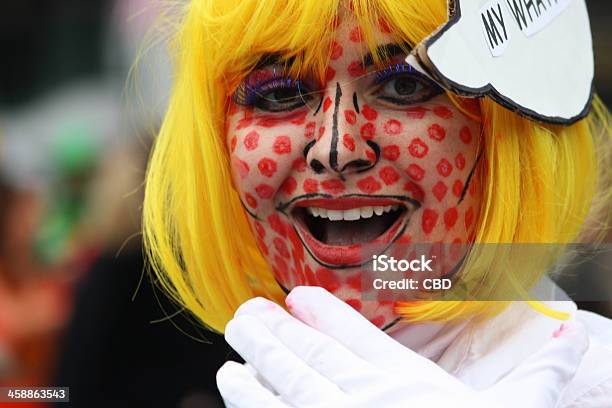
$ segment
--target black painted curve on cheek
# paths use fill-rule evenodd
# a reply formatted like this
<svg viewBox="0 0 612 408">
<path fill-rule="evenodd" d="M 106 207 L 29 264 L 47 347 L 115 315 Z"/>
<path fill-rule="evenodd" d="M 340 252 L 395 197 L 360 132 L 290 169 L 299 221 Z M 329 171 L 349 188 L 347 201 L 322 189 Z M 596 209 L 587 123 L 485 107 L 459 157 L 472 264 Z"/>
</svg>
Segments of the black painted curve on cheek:
<svg viewBox="0 0 612 408">
<path fill-rule="evenodd" d="M 461 203 L 464 199 L 467 192 L 471 183 L 477 166 L 481 158 L 482 154 L 482 152 L 480 152 L 477 157 L 472 167 L 464 184 L 464 186 L 459 199 L 457 203 L 457 205 Z"/>
<path fill-rule="evenodd" d="M 336 91 L 335 96 L 333 117 L 332 132 L 332 138 L 331 143 L 329 160 L 330 166 L 334 171 L 339 172 L 338 165 L 338 142 L 339 138 L 338 129 L 338 114 L 340 99 L 342 95 L 342 91 L 340 86 L 338 82 L 336 84 Z"/>
<path fill-rule="evenodd" d="M 324 97 L 325 96 L 321 96 L 319 103 L 314 113 L 313 112 L 313 116 L 316 116 L 317 114 L 320 110 L 321 109 Z"/>
<path fill-rule="evenodd" d="M 310 150 L 314 145 L 316 142 L 316 140 L 312 140 L 306 145 L 303 151 L 303 155 L 304 159 L 307 159 L 307 156 Z"/>
<path fill-rule="evenodd" d="M 398 317 L 386 325 L 381 328 L 381 331 L 386 331 L 393 327 L 394 326 L 401 321 L 401 317 Z"/>
<path fill-rule="evenodd" d="M 354 92 L 353 95 L 353 104 L 357 114 L 361 113 L 360 112 L 359 103 L 358 105 L 358 100 L 356 92 Z"/>
<path fill-rule="evenodd" d="M 256 220 L 261 221 L 261 220 L 255 213 L 251 212 L 247 206 L 243 201 L 241 197 L 240 199 L 239 199 L 242 206 L 248 215 L 252 218 Z"/>
</svg>

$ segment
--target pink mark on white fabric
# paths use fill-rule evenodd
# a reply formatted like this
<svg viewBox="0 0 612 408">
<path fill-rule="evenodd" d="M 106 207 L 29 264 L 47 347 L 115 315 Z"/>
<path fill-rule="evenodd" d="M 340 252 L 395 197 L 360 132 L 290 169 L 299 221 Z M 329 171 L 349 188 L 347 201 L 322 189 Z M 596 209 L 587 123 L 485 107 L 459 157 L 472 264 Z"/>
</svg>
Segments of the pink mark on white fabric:
<svg viewBox="0 0 612 408">
<path fill-rule="evenodd" d="M 311 327 L 316 328 L 317 325 L 315 316 L 308 310 L 303 309 L 296 306 L 291 296 L 285 298 L 285 303 L 290 313 L 304 323 L 305 323 Z"/>
<path fill-rule="evenodd" d="M 557 338 L 563 335 L 563 333 L 567 331 L 569 328 L 570 327 L 566 324 L 564 323 L 560 325 L 560 327 L 554 332 L 553 333 L 553 338 Z"/>
</svg>

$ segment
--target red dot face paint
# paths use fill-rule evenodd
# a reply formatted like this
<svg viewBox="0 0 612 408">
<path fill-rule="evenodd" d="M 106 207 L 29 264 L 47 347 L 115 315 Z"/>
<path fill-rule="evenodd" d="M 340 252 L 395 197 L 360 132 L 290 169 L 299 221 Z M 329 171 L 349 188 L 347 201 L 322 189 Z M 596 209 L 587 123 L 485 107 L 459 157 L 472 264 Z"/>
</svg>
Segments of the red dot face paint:
<svg viewBox="0 0 612 408">
<path fill-rule="evenodd" d="M 282 135 L 284 136 L 278 136 L 275 141 L 273 146 L 273 150 L 277 155 L 287 154 L 291 153 L 291 140 L 288 136 Z"/>
<path fill-rule="evenodd" d="M 367 105 L 364 105 L 362 109 L 362 113 L 363 117 L 369 121 L 376 120 L 376 119 L 378 115 L 377 111 L 373 109 Z"/>
<path fill-rule="evenodd" d="M 376 132 L 375 127 L 375 125 L 371 123 L 367 123 L 362 126 L 360 131 L 361 137 L 362 139 L 366 140 L 370 140 L 374 138 Z"/>
<path fill-rule="evenodd" d="M 433 186 L 432 190 L 433 194 L 437 200 L 437 201 L 441 202 L 444 198 L 448 189 L 446 185 L 443 181 L 439 181 Z"/>
<path fill-rule="evenodd" d="M 247 134 L 244 138 L 244 145 L 246 149 L 246 150 L 250 151 L 254 150 L 258 147 L 259 141 L 259 136 L 258 132 L 254 131 L 252 131 Z"/>
<path fill-rule="evenodd" d="M 367 71 L 363 66 L 361 62 L 362 61 L 353 61 L 348 65 L 347 70 L 350 76 L 354 78 L 359 77 L 365 74 Z"/>
<path fill-rule="evenodd" d="M 266 111 L 258 105 L 241 105 L 231 102 L 227 110 L 226 141 L 234 184 L 248 214 L 256 242 L 276 279 L 286 289 L 305 284 L 323 286 L 345 301 L 380 327 L 394 320 L 396 316 L 392 303 L 384 300 L 365 300 L 362 296 L 362 269 L 323 262 L 316 255 L 318 251 L 303 234 L 303 224 L 291 213 L 296 204 L 307 199 L 324 200 L 311 207 L 321 206 L 328 211 L 341 203 L 345 196 L 379 200 L 383 197 L 398 196 L 418 202 L 400 234 L 391 243 L 389 254 L 400 247 L 400 243 L 466 242 L 473 236 L 479 211 L 480 193 L 479 177 L 468 177 L 475 165 L 479 143 L 480 125 L 466 116 L 443 94 L 410 105 L 398 105 L 378 97 L 380 89 L 393 90 L 393 86 L 374 85 L 374 67 L 363 65 L 364 40 L 363 33 L 352 18 L 346 16 L 339 24 L 336 36 L 328 49 L 330 63 L 325 72 L 327 82 L 315 94 L 316 98 L 287 111 Z M 355 232 L 344 238 L 342 229 L 332 230 L 325 226 L 328 235 L 322 234 L 313 239 L 328 252 L 340 257 L 352 247 L 363 245 Z M 377 32 L 382 44 L 392 42 L 386 21 Z M 257 77 L 269 77 L 271 68 L 263 68 L 263 73 L 252 73 Z M 275 94 L 267 95 L 267 104 L 275 103 Z M 350 246 L 340 244 L 355 240 Z M 334 222 L 325 217 L 325 223 Z"/>
<path fill-rule="evenodd" d="M 296 178 L 289 176 L 281 186 L 282 191 L 286 194 L 290 195 L 294 192 L 297 187 L 297 183 L 295 179 Z"/>
<path fill-rule="evenodd" d="M 408 150 L 413 157 L 418 158 L 423 158 L 428 153 L 429 149 L 428 145 L 423 142 L 420 138 L 414 138 L 408 147 Z"/>
<path fill-rule="evenodd" d="M 343 137 L 343 144 L 346 148 L 352 152 L 355 150 L 355 142 L 351 135 L 350 134 L 344 134 Z"/>
<path fill-rule="evenodd" d="M 471 135 L 471 131 L 469 127 L 468 126 L 464 126 L 460 131 L 460 139 L 466 144 L 472 143 L 471 142 L 472 137 Z"/>
<path fill-rule="evenodd" d="M 445 106 L 437 106 L 432 109 L 433 113 L 437 116 L 443 119 L 449 119 L 453 117 L 453 113 L 452 110 Z"/>
<path fill-rule="evenodd" d="M 277 169 L 277 165 L 275 160 L 266 157 L 266 158 L 261 159 L 258 164 L 258 167 L 262 175 L 269 178 L 273 176 Z"/>
<path fill-rule="evenodd" d="M 447 177 L 451 174 L 452 170 L 452 166 L 450 162 L 445 158 L 440 159 L 440 160 L 436 166 L 438 173 L 443 177 Z"/>
<path fill-rule="evenodd" d="M 403 128 L 401 122 L 395 119 L 390 119 L 384 124 L 383 129 L 384 127 L 384 132 L 388 135 L 397 135 L 401 133 Z"/>
<path fill-rule="evenodd" d="M 313 122 L 310 122 L 306 125 L 304 133 L 305 138 L 310 139 L 314 137 L 316 126 L 316 122 L 312 121 Z"/>
<path fill-rule="evenodd" d="M 391 167 L 392 166 L 389 166 L 382 168 L 379 173 L 380 177 L 387 186 L 391 185 L 395 183 L 400 179 L 400 175 L 395 168 Z"/>
<path fill-rule="evenodd" d="M 263 199 L 267 199 L 271 198 L 274 192 L 274 188 L 271 186 L 267 184 L 261 184 L 257 186 L 256 186 L 255 190 L 258 196 Z"/>
<path fill-rule="evenodd" d="M 363 36 L 362 31 L 360 27 L 354 27 L 350 32 L 349 36 L 350 40 L 351 41 L 357 43 L 361 42 L 363 40 Z"/>
<path fill-rule="evenodd" d="M 356 123 L 356 114 L 354 111 L 350 110 L 346 110 L 345 113 L 345 119 L 348 124 L 352 125 Z"/>
<path fill-rule="evenodd" d="M 332 103 L 332 102 L 331 98 L 327 97 L 326 97 L 323 103 L 323 112 L 327 112 L 327 110 L 331 107 Z"/>
<path fill-rule="evenodd" d="M 415 181 L 419 181 L 422 180 L 425 174 L 425 170 L 420 166 L 418 164 L 412 163 L 411 163 L 406 170 L 407 173 L 409 177 Z"/>
<path fill-rule="evenodd" d="M 399 158 L 400 154 L 400 150 L 399 146 L 395 145 L 388 145 L 383 148 L 382 153 L 383 158 L 390 161 L 395 161 Z"/>
<path fill-rule="evenodd" d="M 330 56 L 331 60 L 336 60 L 342 56 L 343 50 L 342 46 L 338 43 L 338 42 L 334 41 L 332 43 Z"/>
<path fill-rule="evenodd" d="M 440 125 L 436 123 L 434 123 L 429 127 L 428 132 L 430 138 L 436 141 L 442 141 L 446 136 L 446 130 Z"/>
<path fill-rule="evenodd" d="M 361 192 L 367 194 L 371 194 L 375 193 L 383 187 L 374 177 L 370 176 L 365 178 L 358 181 L 357 186 Z"/>
<path fill-rule="evenodd" d="M 313 179 L 307 179 L 305 180 L 304 181 L 303 188 L 305 193 L 310 194 L 319 192 L 318 191 L 318 181 Z"/>
<path fill-rule="evenodd" d="M 321 184 L 323 190 L 331 194 L 336 195 L 342 193 L 345 189 L 343 182 L 337 179 L 327 179 L 329 180 L 324 180 Z"/>
</svg>

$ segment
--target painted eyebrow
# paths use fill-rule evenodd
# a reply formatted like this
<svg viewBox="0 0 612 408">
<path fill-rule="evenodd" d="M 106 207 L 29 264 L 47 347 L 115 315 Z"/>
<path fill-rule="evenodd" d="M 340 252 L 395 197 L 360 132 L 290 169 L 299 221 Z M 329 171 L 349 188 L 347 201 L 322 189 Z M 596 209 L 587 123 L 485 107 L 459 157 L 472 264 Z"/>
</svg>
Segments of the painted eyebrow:
<svg viewBox="0 0 612 408">
<path fill-rule="evenodd" d="M 376 50 L 376 54 L 386 59 L 390 59 L 398 55 L 404 54 L 408 54 L 413 49 L 406 43 L 391 43 L 378 46 Z M 373 53 L 370 52 L 364 55 L 362 66 L 365 68 L 374 65 Z"/>
</svg>

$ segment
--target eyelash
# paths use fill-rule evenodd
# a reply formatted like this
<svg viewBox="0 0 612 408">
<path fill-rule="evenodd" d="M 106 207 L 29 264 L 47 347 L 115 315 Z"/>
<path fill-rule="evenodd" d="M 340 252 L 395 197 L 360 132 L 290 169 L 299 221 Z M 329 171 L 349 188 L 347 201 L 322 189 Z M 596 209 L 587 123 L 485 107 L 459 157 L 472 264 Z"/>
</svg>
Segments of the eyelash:
<svg viewBox="0 0 612 408">
<path fill-rule="evenodd" d="M 283 74 L 277 74 L 277 67 L 272 68 L 272 77 L 260 78 L 253 74 L 250 74 L 239 86 L 234 93 L 233 98 L 236 103 L 243 106 L 253 106 L 260 102 L 267 93 L 283 89 L 297 89 L 304 95 L 307 91 L 303 85 L 302 81 L 294 79 Z"/>
<path fill-rule="evenodd" d="M 420 77 L 420 75 L 411 65 L 405 64 L 394 64 L 396 65 L 391 64 L 386 68 L 382 70 L 376 71 L 376 75 L 375 82 L 376 84 L 380 84 L 384 82 L 391 77 L 399 74 L 403 74 L 408 73 Z"/>
</svg>

